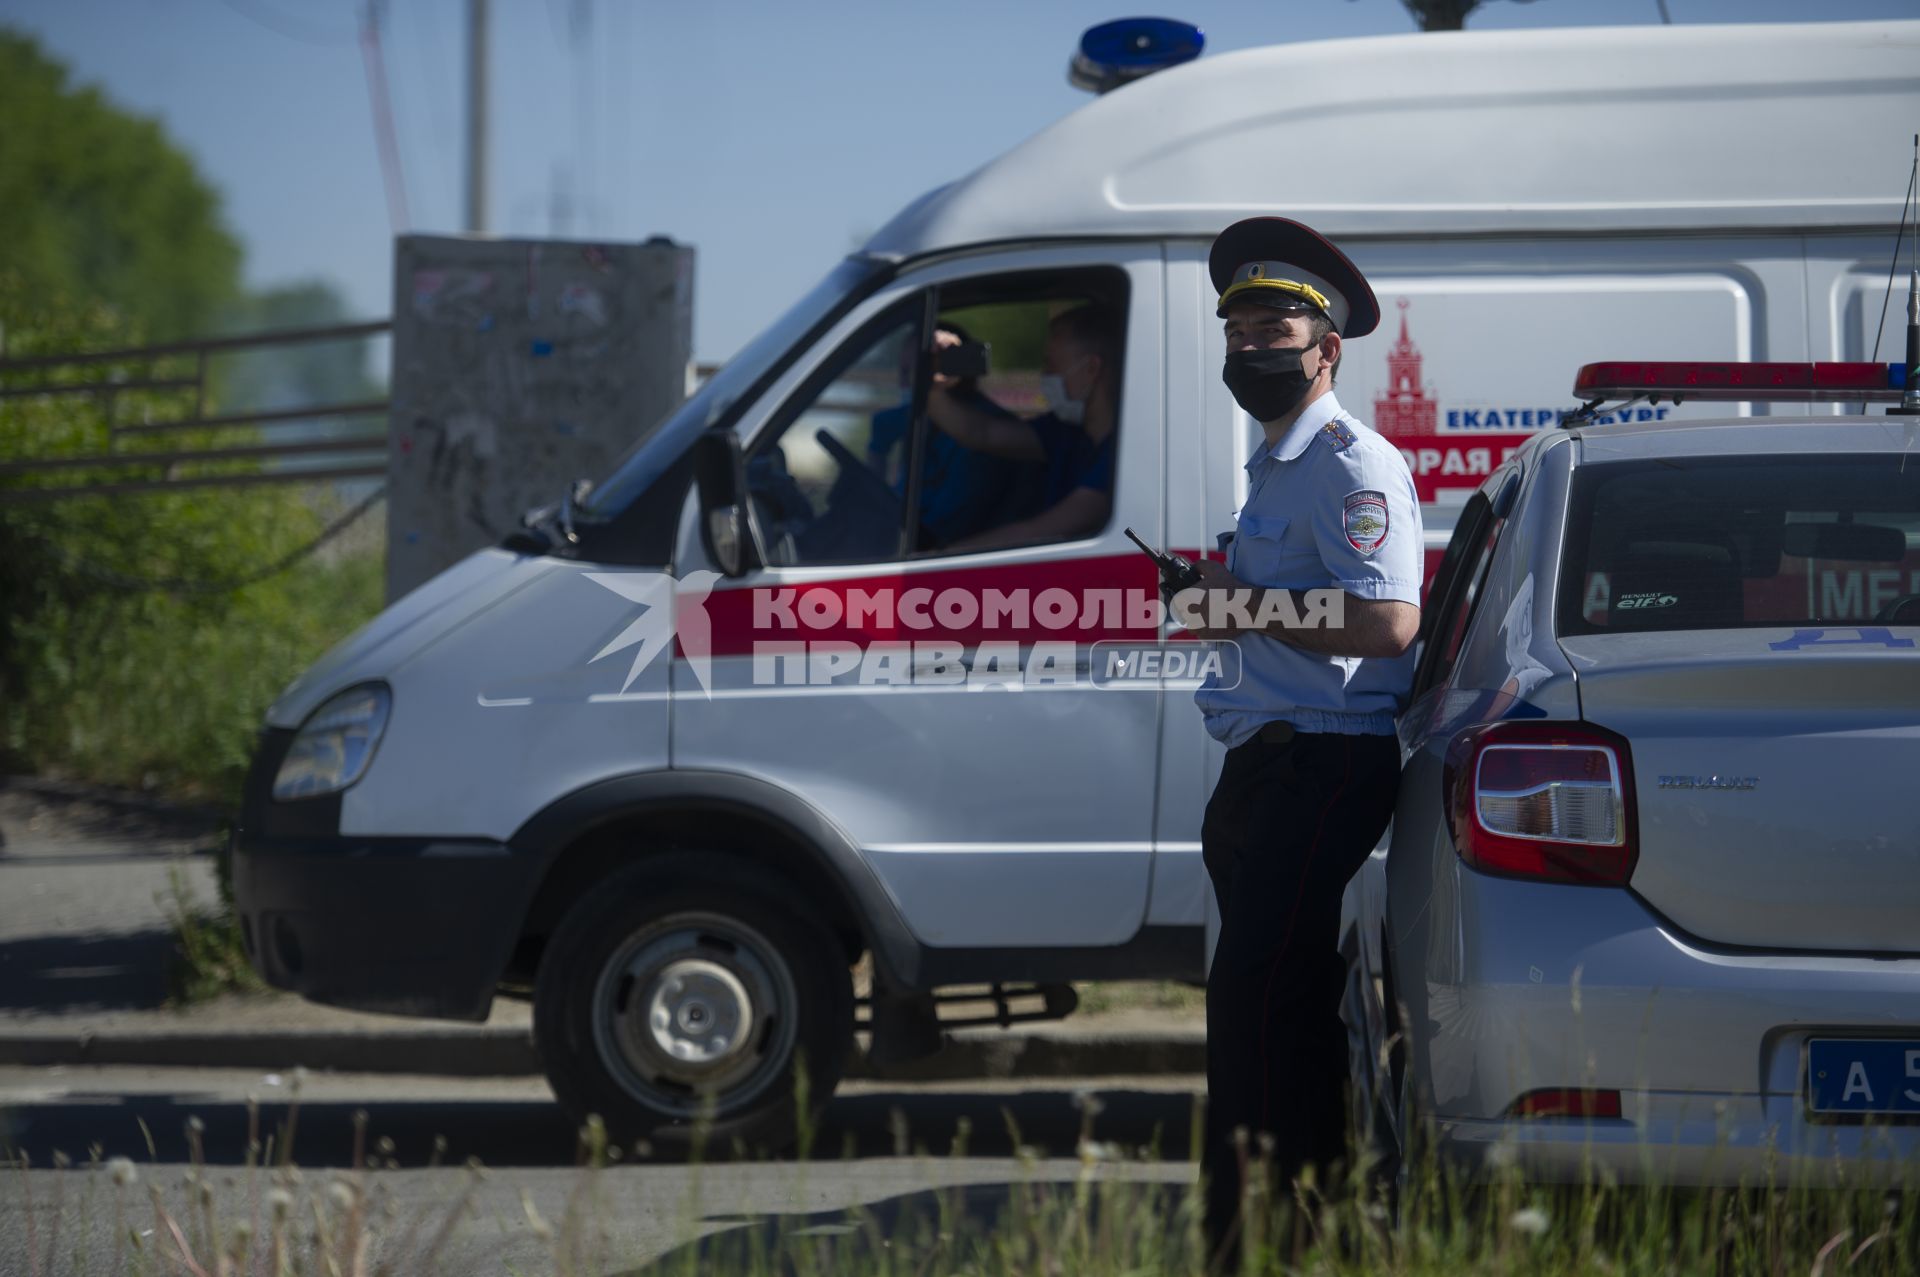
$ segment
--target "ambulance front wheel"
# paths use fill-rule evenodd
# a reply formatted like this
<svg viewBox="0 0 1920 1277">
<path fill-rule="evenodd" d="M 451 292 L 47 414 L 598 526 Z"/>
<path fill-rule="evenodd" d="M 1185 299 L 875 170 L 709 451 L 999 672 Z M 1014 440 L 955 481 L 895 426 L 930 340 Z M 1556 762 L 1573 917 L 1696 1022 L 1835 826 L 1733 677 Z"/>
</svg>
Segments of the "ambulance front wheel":
<svg viewBox="0 0 1920 1277">
<path fill-rule="evenodd" d="M 794 889 L 754 865 L 713 854 L 675 854 L 650 860 L 595 887 L 564 917 L 549 942 L 536 979 L 533 1035 L 556 1096 L 578 1121 L 597 1113 L 624 1152 L 643 1140 L 662 1157 L 686 1156 L 699 1141 L 706 1156 L 728 1156 L 738 1144 L 750 1153 L 783 1151 L 798 1134 L 798 1089 L 803 1067 L 808 1105 L 816 1117 L 842 1074 L 853 1031 L 853 995 L 842 943 L 797 899 Z"/>
</svg>

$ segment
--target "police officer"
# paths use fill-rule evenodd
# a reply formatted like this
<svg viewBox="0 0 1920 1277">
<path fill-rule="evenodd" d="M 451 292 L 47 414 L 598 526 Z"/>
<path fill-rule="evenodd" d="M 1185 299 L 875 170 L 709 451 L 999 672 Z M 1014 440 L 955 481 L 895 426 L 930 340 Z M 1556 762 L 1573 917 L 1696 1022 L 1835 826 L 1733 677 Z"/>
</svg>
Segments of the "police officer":
<svg viewBox="0 0 1920 1277">
<path fill-rule="evenodd" d="M 1214 242 L 1209 262 L 1226 340 L 1224 379 L 1235 399 L 1261 426 L 1262 437 L 1246 464 L 1249 488 L 1225 562 L 1199 564 L 1206 614 L 1198 635 L 1238 643 L 1239 680 L 1210 679 L 1196 695 L 1210 733 L 1227 746 L 1224 766 L 1205 813 L 1202 848 L 1221 919 L 1207 987 L 1209 1101 L 1204 1153 L 1208 1233 L 1219 1255 L 1237 1253 L 1242 1176 L 1235 1130 L 1244 1128 L 1251 1160 L 1272 1137 L 1272 1168 L 1282 1194 L 1305 1166 L 1329 1169 L 1345 1151 L 1347 1052 L 1340 1007 L 1345 972 L 1337 947 L 1343 889 L 1389 824 L 1400 768 L 1394 721 L 1410 690 L 1423 567 L 1421 508 L 1399 449 L 1343 410 L 1333 390 L 1344 341 L 1374 331 L 1380 311 L 1367 281 L 1336 246 L 1303 224 L 1261 216 L 1230 225 Z M 1305 629 L 1297 621 L 1318 616 L 1330 623 Z"/>
</svg>

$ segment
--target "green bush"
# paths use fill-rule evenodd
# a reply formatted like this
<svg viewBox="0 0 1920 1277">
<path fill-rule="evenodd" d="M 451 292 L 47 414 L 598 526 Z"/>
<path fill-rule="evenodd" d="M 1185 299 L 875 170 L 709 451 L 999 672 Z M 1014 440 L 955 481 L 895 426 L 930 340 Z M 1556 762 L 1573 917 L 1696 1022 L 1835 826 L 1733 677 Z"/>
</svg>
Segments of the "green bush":
<svg viewBox="0 0 1920 1277">
<path fill-rule="evenodd" d="M 314 539 L 345 506 L 338 496 L 283 483 L 0 504 L 0 744 L 7 766 L 201 799 L 233 800 L 261 715 L 281 688 L 325 649 L 377 612 L 382 602 L 382 565 L 377 553 L 321 552 L 288 571 L 237 589 L 221 586 L 258 572 Z M 67 395 L 0 400 L 0 461 L 231 446 L 248 439 L 244 430 L 113 437 L 111 423 L 192 416 L 193 397 L 181 392 L 126 391 L 97 397 Z M 28 325 L 15 320 L 6 333 L 9 356 L 121 347 L 137 339 L 104 310 L 44 308 Z M 155 477 L 155 466 L 30 473 L 0 477 L 0 490 Z M 160 359 L 139 364 L 61 369 L 61 381 L 183 376 L 192 361 Z M 176 464 L 178 474 L 244 472 L 251 462 Z M 9 388 L 27 384 L 31 373 L 14 375 Z"/>
</svg>

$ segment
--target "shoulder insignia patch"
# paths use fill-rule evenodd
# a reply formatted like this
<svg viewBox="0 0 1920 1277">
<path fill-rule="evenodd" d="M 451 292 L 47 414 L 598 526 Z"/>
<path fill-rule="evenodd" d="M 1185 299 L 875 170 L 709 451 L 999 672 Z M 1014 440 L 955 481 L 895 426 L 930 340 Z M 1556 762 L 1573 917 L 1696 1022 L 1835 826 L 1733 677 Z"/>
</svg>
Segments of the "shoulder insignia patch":
<svg viewBox="0 0 1920 1277">
<path fill-rule="evenodd" d="M 1335 418 L 1322 427 L 1318 437 L 1337 453 L 1345 451 L 1357 442 L 1357 437 L 1344 421 Z"/>
<path fill-rule="evenodd" d="M 1358 490 L 1346 495 L 1343 504 L 1343 527 L 1346 538 L 1351 546 L 1362 555 L 1369 555 L 1379 548 L 1387 538 L 1389 527 L 1388 507 L 1384 493 L 1378 490 Z"/>
</svg>

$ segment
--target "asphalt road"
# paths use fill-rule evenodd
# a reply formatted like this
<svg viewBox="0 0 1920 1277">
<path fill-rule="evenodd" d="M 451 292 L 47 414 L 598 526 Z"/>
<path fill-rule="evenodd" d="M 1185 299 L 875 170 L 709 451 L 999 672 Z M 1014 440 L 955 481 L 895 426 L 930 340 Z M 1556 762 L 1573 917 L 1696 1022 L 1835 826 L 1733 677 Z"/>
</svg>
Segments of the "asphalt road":
<svg viewBox="0 0 1920 1277">
<path fill-rule="evenodd" d="M 373 1232 L 373 1257 L 416 1256 L 469 1188 L 473 1195 L 436 1259 L 447 1273 L 542 1273 L 556 1270 L 555 1245 L 605 1237 L 581 1271 L 620 1273 L 687 1262 L 702 1273 L 737 1248 L 773 1247 L 777 1234 L 809 1236 L 811 1245 L 857 1246 L 929 1225 L 945 1207 L 986 1228 L 1007 1208 L 1012 1194 L 1067 1192 L 1085 1167 L 1079 1156 L 1085 1093 L 1100 1101 L 1092 1132 L 1101 1145 L 1093 1174 L 1172 1199 L 1193 1177 L 1187 1149 L 1200 1078 L 1170 1077 L 1046 1083 L 848 1084 L 829 1106 L 812 1159 L 703 1164 L 621 1164 L 592 1177 L 577 1169 L 577 1134 L 541 1081 L 315 1074 L 302 1081 L 294 1151 L 304 1176 L 296 1194 L 308 1212 L 352 1159 L 357 1111 L 366 1111 L 369 1148 L 388 1138 L 398 1167 L 367 1174 L 367 1191 L 392 1217 Z M 132 1158 L 139 1180 L 123 1194 L 133 1232 L 157 1228 L 148 1189 L 159 1186 L 173 1213 L 188 1219 L 189 1118 L 200 1119 L 207 1172 L 224 1219 L 247 1214 L 248 1095 L 259 1097 L 262 1134 L 283 1129 L 293 1079 L 245 1071 L 0 1068 L 0 1146 L 15 1158 L 15 1169 L 0 1171 L 0 1277 L 28 1274 L 29 1198 L 35 1239 L 43 1251 L 60 1216 L 62 1272 L 113 1273 L 116 1218 L 112 1178 L 103 1168 L 19 1171 L 19 1157 L 46 1168 L 58 1151 L 83 1164 L 90 1156 Z M 952 1154 L 954 1136 L 963 1119 L 971 1128 L 964 1155 Z M 587 1225 L 562 1226 L 572 1199 Z M 440 1167 L 433 1167 L 435 1136 L 447 1140 Z M 468 1157 L 488 1168 L 476 1182 Z M 542 1236 L 536 1214 L 562 1241 Z"/>
<path fill-rule="evenodd" d="M 0 1018 L 71 1014 L 77 1011 L 151 1008 L 162 1004 L 170 994 L 171 926 L 168 913 L 175 873 L 187 897 L 203 905 L 215 900 L 213 849 L 218 833 L 203 820 L 159 810 L 130 810 L 85 798 L 0 787 Z"/>
</svg>

